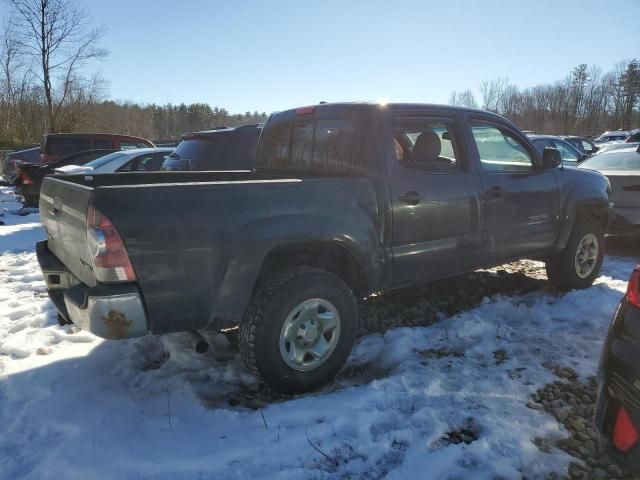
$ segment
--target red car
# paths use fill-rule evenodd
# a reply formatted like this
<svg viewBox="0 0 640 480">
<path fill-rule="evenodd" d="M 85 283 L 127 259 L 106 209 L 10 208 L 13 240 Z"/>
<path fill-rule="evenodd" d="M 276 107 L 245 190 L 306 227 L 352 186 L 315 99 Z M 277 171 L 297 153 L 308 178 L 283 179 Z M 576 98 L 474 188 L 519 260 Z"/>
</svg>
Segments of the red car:
<svg viewBox="0 0 640 480">
<path fill-rule="evenodd" d="M 80 151 L 101 149 L 116 150 L 125 150 L 135 148 L 156 147 L 151 141 L 143 138 L 125 135 L 113 134 L 82 134 L 76 133 L 72 134 L 62 133 L 56 134 L 48 134 L 43 136 L 40 154 L 40 163 L 45 164 Z"/>
</svg>

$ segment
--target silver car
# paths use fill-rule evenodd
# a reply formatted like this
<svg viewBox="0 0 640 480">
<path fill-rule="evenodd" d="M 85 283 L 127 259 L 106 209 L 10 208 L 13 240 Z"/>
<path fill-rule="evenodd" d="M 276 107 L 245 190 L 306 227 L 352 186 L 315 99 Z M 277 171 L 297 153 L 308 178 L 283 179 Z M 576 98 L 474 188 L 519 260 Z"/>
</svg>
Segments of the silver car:
<svg viewBox="0 0 640 480">
<path fill-rule="evenodd" d="M 614 217 L 608 233 L 615 236 L 640 236 L 640 147 L 632 146 L 627 148 L 598 153 L 580 164 L 578 168 L 585 168 L 598 171 L 608 178 L 611 185 L 611 200 L 614 205 Z"/>
<path fill-rule="evenodd" d="M 143 171 L 159 171 L 165 159 L 175 148 L 137 148 L 114 152 L 98 158 L 83 165 L 68 165 L 55 169 L 55 172 L 61 174 L 92 174 Z"/>
</svg>

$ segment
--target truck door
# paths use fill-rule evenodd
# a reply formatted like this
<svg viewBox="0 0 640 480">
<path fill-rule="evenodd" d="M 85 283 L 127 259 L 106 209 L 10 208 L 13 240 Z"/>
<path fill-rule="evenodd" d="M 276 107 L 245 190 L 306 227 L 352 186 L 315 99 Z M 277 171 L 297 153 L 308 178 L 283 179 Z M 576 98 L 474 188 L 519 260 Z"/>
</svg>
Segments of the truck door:
<svg viewBox="0 0 640 480">
<path fill-rule="evenodd" d="M 558 225 L 559 191 L 556 177 L 553 169 L 542 169 L 539 164 L 541 158 L 536 156 L 535 148 L 522 138 L 522 134 L 505 124 L 494 122 L 490 119 L 472 119 L 470 123 L 471 136 L 484 187 L 484 231 L 485 259 L 491 262 L 505 261 L 528 255 L 543 253 L 553 245 Z"/>
<path fill-rule="evenodd" d="M 462 138 L 462 133 L 455 116 L 442 116 L 427 111 L 417 114 L 391 117 L 394 145 L 387 154 L 389 180 L 392 199 L 392 251 L 394 259 L 393 285 L 398 286 L 465 270 L 482 251 L 482 242 L 480 215 L 480 197 L 482 190 L 480 179 L 470 166 Z"/>
</svg>

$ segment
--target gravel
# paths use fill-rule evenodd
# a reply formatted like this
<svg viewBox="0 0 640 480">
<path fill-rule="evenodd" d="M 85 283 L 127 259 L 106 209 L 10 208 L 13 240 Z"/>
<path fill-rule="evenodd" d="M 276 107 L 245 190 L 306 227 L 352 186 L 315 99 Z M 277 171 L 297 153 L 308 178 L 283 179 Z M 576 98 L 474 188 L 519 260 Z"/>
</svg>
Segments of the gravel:
<svg viewBox="0 0 640 480">
<path fill-rule="evenodd" d="M 569 465 L 567 479 L 577 479 L 634 480 L 633 474 L 615 464 L 611 458 L 599 447 L 597 433 L 593 421 L 597 391 L 596 381 L 595 377 L 589 377 L 585 380 L 581 381 L 574 370 L 568 367 L 562 367 L 551 365 L 544 366 L 552 369 L 560 379 L 539 389 L 529 404 L 530 408 L 542 409 L 553 415 L 566 429 L 569 434 L 569 438 L 559 439 L 548 438 L 542 439 L 536 439 L 536 445 L 543 451 L 552 447 L 559 448 L 577 459 Z"/>
<path fill-rule="evenodd" d="M 512 295 L 551 288 L 547 281 L 543 263 L 529 260 L 522 260 L 490 269 L 480 270 L 462 275 L 388 293 L 383 296 L 373 296 L 360 302 L 360 335 L 383 332 L 391 328 L 419 326 L 429 326 L 444 318 L 478 306 L 484 298 L 497 294 Z"/>
</svg>

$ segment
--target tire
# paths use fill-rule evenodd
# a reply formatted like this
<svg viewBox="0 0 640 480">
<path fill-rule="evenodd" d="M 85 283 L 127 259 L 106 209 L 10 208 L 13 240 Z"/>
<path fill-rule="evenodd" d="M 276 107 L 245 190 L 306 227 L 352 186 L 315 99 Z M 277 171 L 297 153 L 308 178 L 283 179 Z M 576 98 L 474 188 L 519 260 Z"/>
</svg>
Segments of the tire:
<svg viewBox="0 0 640 480">
<path fill-rule="evenodd" d="M 355 340 L 358 318 L 357 302 L 349 287 L 338 277 L 326 271 L 312 267 L 298 267 L 277 274 L 262 284 L 254 294 L 239 330 L 239 343 L 241 356 L 246 365 L 273 390 L 286 395 L 311 391 L 325 384 L 333 378 L 346 362 Z"/>
<path fill-rule="evenodd" d="M 599 274 L 604 258 L 605 244 L 603 227 L 597 220 L 587 217 L 579 217 L 564 250 L 560 254 L 546 260 L 546 270 L 549 281 L 560 290 L 566 291 L 574 289 L 584 289 L 592 285 L 595 279 Z M 581 265 L 585 268 L 581 269 L 579 259 L 584 251 L 582 249 L 594 241 L 598 244 L 593 265 Z M 593 248 L 586 249 L 593 255 Z"/>
</svg>

